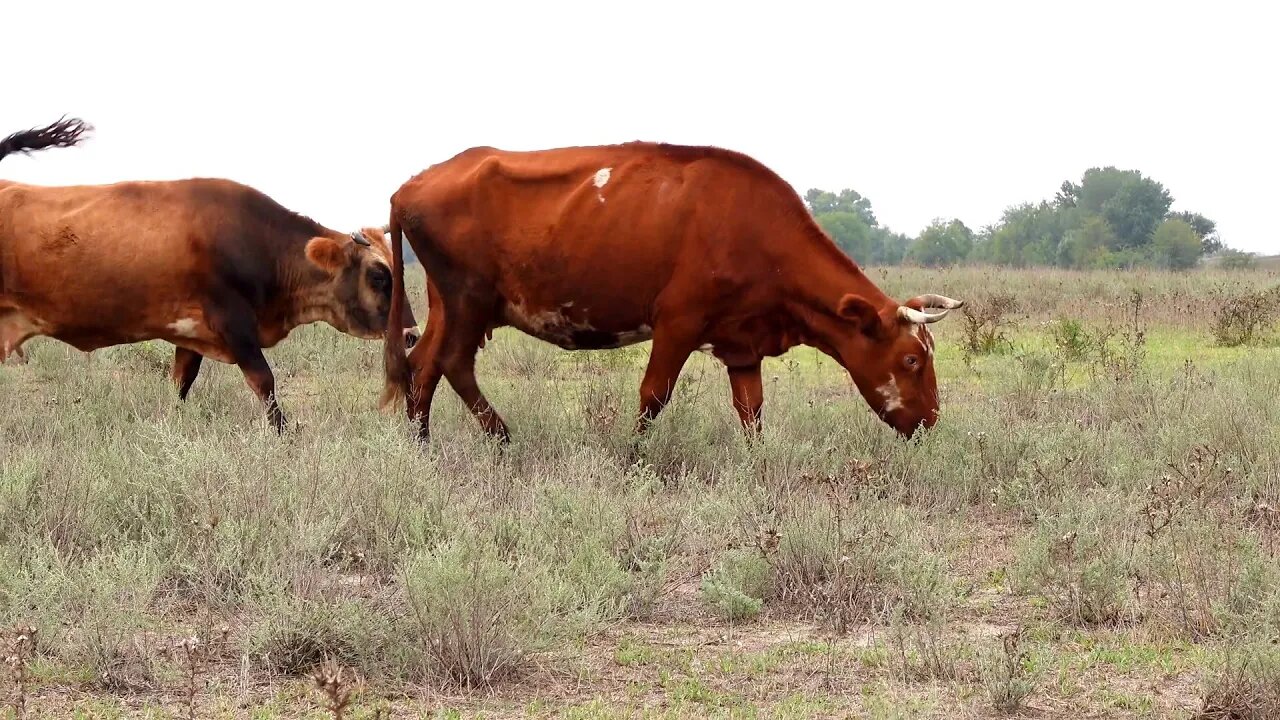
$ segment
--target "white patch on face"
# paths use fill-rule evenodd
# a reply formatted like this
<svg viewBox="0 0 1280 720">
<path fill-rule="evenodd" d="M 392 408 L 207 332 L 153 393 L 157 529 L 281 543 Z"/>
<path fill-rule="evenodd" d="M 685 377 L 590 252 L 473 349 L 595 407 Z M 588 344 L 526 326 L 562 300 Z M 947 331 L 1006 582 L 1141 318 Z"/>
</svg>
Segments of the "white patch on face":
<svg viewBox="0 0 1280 720">
<path fill-rule="evenodd" d="M 710 343 L 705 343 L 698 348 L 699 351 L 710 354 L 714 352 L 714 346 Z"/>
<path fill-rule="evenodd" d="M 912 329 L 912 333 L 921 344 L 926 354 L 932 358 L 934 351 L 934 341 L 931 333 L 924 324 L 915 324 Z"/>
<path fill-rule="evenodd" d="M 196 329 L 198 324 L 196 320 L 192 318 L 182 318 L 166 326 L 170 329 L 173 330 L 175 334 L 181 337 L 196 337 Z"/>
<path fill-rule="evenodd" d="M 890 380 L 876 389 L 879 394 L 884 398 L 885 404 L 883 408 L 883 412 L 891 412 L 902 408 L 903 405 L 899 388 L 896 381 L 896 377 L 891 375 Z"/>
<path fill-rule="evenodd" d="M 597 195 L 599 202 L 604 203 L 605 198 L 600 190 L 609 182 L 612 168 L 606 167 L 597 171 L 594 176 L 593 183 L 597 190 Z"/>
</svg>

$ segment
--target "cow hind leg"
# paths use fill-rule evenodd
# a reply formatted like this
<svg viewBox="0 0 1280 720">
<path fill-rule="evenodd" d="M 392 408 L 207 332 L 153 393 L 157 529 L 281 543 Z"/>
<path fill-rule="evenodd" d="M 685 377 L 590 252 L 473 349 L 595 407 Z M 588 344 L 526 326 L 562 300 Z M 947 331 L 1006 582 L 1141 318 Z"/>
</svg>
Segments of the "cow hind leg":
<svg viewBox="0 0 1280 720">
<path fill-rule="evenodd" d="M 178 347 L 175 352 L 171 376 L 172 380 L 177 388 L 179 399 L 185 401 L 191 388 L 199 373 L 203 357 L 200 353 L 184 348 Z"/>
<path fill-rule="evenodd" d="M 474 372 L 475 357 L 492 325 L 491 318 L 476 310 L 480 308 L 491 308 L 495 305 L 491 300 L 470 298 L 457 303 L 452 303 L 442 333 L 439 364 L 450 385 L 471 411 L 485 432 L 505 442 L 510 440 L 509 427 L 480 391 Z M 462 307 L 462 311 L 454 311 L 452 307 Z"/>
<path fill-rule="evenodd" d="M 439 356 L 443 335 L 441 329 L 445 320 L 443 309 L 437 309 L 430 316 L 423 334 L 408 357 L 411 377 L 406 403 L 406 410 L 409 420 L 419 424 L 418 432 L 420 441 L 424 443 L 429 439 L 430 414 L 432 401 L 439 382 L 443 374 Z"/>
</svg>

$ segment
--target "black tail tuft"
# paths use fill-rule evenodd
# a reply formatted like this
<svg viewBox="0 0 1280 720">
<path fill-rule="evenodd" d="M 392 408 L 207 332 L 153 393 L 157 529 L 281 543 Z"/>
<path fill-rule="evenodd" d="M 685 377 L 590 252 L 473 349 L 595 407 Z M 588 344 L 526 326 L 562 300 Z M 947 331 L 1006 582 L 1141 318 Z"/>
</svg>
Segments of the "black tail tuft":
<svg viewBox="0 0 1280 720">
<path fill-rule="evenodd" d="M 93 130 L 92 126 L 77 118 L 68 118 L 64 117 L 45 127 L 22 131 L 12 134 L 0 141 L 0 161 L 8 155 L 16 153 L 28 153 L 53 147 L 71 147 L 77 145 L 87 133 Z"/>
</svg>

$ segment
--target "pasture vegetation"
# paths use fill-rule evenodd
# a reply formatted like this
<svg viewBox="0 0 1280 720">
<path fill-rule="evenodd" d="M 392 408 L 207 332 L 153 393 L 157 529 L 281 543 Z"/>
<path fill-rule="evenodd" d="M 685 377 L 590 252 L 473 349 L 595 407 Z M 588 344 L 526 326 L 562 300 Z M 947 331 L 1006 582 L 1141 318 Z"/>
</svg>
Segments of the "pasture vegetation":
<svg viewBox="0 0 1280 720">
<path fill-rule="evenodd" d="M 644 439 L 630 435 L 646 348 L 570 354 L 505 330 L 479 356 L 481 385 L 513 425 L 514 441 L 505 451 L 483 436 L 452 393 L 442 388 L 429 451 L 415 448 L 403 417 L 377 414 L 381 346 L 307 327 L 270 354 L 285 406 L 302 427 L 277 439 L 234 367 L 208 366 L 184 405 L 167 382 L 168 345 L 144 344 L 84 355 L 45 339 L 28 344 L 30 364 L 0 368 L 0 613 L 7 717 L 293 718 L 300 717 L 998 717 L 1274 717 L 1280 705 L 1280 562 L 1280 350 L 1266 303 L 1234 304 L 1280 285 L 1275 272 L 1130 272 L 872 269 L 871 278 L 899 297 L 930 287 L 971 301 L 972 316 L 935 325 L 945 417 L 921 443 L 903 443 L 871 414 L 833 363 L 807 349 L 767 362 L 764 436 L 750 444 L 741 435 L 722 370 L 704 355 L 691 360 L 672 404 Z"/>
</svg>

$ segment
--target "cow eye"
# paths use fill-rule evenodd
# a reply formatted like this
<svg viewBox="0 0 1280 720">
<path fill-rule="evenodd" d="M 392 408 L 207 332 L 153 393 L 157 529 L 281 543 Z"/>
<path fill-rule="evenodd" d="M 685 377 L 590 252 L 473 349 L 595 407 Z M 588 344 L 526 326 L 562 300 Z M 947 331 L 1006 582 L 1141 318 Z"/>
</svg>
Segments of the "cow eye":
<svg viewBox="0 0 1280 720">
<path fill-rule="evenodd" d="M 904 360 L 906 367 L 910 369 L 916 369 L 919 365 L 919 357 L 913 354 L 906 356 Z"/>
<path fill-rule="evenodd" d="M 375 267 L 370 270 L 368 274 L 368 282 L 372 289 L 379 292 L 384 292 L 390 289 L 390 274 L 385 268 L 379 267 Z"/>
</svg>

